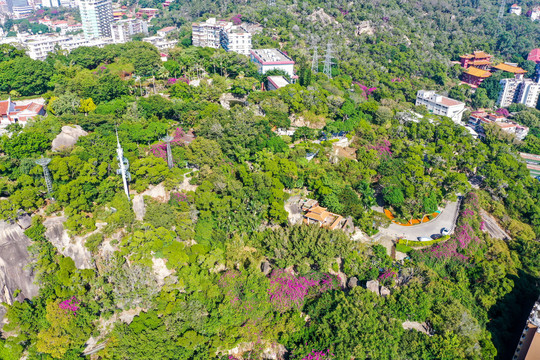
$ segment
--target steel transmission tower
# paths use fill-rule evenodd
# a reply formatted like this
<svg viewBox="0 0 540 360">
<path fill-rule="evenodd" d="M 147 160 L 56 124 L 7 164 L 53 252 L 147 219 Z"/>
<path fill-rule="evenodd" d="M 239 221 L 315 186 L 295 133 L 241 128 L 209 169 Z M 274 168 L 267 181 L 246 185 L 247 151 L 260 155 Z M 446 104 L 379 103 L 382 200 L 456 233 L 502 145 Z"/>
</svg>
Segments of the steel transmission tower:
<svg viewBox="0 0 540 360">
<path fill-rule="evenodd" d="M 314 42 L 312 47 L 314 52 L 313 54 L 311 70 L 313 73 L 317 73 L 318 71 L 319 60 L 318 51 L 318 47 L 315 42 Z"/>
<path fill-rule="evenodd" d="M 330 80 L 332 77 L 331 70 L 333 62 L 332 61 L 332 54 L 333 52 L 332 47 L 332 43 L 328 42 L 325 56 L 323 72 Z"/>
<path fill-rule="evenodd" d="M 125 193 L 129 202 L 130 200 L 129 189 L 128 185 L 128 181 L 131 180 L 131 176 L 128 171 L 129 167 L 129 161 L 123 155 L 123 150 L 119 142 L 118 134 L 116 130 L 117 144 L 117 157 L 119 165 L 119 170 L 118 168 L 117 173 L 122 175 L 123 184 Z"/>
<path fill-rule="evenodd" d="M 162 139 L 165 143 L 166 141 L 167 162 L 168 167 L 171 168 L 174 166 L 173 161 L 172 155 L 170 142 L 174 139 L 172 136 L 167 135 Z"/>
<path fill-rule="evenodd" d="M 43 158 L 43 157 L 35 161 L 35 163 L 41 166 L 42 166 L 43 170 L 44 177 L 48 193 L 51 198 L 52 198 L 52 192 L 53 192 L 51 175 L 47 165 L 51 162 L 51 158 Z"/>
<path fill-rule="evenodd" d="M 503 16 L 506 9 L 506 0 L 500 0 L 500 7 L 498 15 L 498 17 L 500 20 Z"/>
</svg>

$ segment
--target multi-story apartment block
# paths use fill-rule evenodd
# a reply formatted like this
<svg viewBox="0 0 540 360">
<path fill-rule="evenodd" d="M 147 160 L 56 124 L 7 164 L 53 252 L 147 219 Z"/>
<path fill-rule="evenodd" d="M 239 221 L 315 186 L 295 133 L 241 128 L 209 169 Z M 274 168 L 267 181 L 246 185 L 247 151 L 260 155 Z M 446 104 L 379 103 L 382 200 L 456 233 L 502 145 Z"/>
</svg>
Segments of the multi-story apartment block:
<svg viewBox="0 0 540 360">
<path fill-rule="evenodd" d="M 113 20 L 112 4 L 111 0 L 80 0 L 79 6 L 84 33 L 86 38 L 92 38 L 111 37 L 111 24 Z"/>
<path fill-rule="evenodd" d="M 251 48 L 251 34 L 246 30 L 240 26 L 233 26 L 225 30 L 222 30 L 220 34 L 220 39 L 221 45 L 226 51 L 230 51 L 245 55 L 249 55 Z"/>
<path fill-rule="evenodd" d="M 523 104 L 529 107 L 535 108 L 538 103 L 538 99 L 540 94 L 540 85 L 538 82 L 531 79 L 524 79 L 522 73 L 514 78 L 500 80 L 500 90 L 497 105 L 501 107 L 507 107 L 513 103 L 518 103 Z"/>
<path fill-rule="evenodd" d="M 282 70 L 286 73 L 292 78 L 294 78 L 294 66 L 295 62 L 291 58 L 281 51 L 277 49 L 255 49 L 250 51 L 251 61 L 257 65 L 259 73 L 264 74 L 271 70 Z"/>
<path fill-rule="evenodd" d="M 247 30 L 240 26 L 233 26 L 232 22 L 223 21 L 219 21 L 214 18 L 210 18 L 205 22 L 192 23 L 192 42 L 194 46 L 200 47 L 223 48 L 227 51 L 236 52 L 248 56 L 251 49 L 251 34 Z"/>
<path fill-rule="evenodd" d="M 193 46 L 200 47 L 207 47 L 216 48 L 216 49 L 221 47 L 221 31 L 226 28 L 232 26 L 231 22 L 222 21 L 218 21 L 214 18 L 209 18 L 206 22 L 202 22 L 192 23 L 192 42 Z"/>
<path fill-rule="evenodd" d="M 132 35 L 139 34 L 139 33 L 146 34 L 148 33 L 148 29 L 147 24 L 145 21 L 138 19 L 126 19 L 117 21 L 111 24 L 111 35 L 114 43 L 124 43 L 130 41 Z"/>
<path fill-rule="evenodd" d="M 152 37 L 147 37 L 142 39 L 142 41 L 150 43 L 156 47 L 159 51 L 166 51 L 169 49 L 174 47 L 178 42 L 178 40 L 168 40 L 165 38 L 158 36 L 154 36 Z"/>
<path fill-rule="evenodd" d="M 416 105 L 423 105 L 427 107 L 428 111 L 434 114 L 439 115 L 446 116 L 452 119 L 454 122 L 459 124 L 461 122 L 462 116 L 465 110 L 465 104 L 462 102 L 437 94 L 433 91 L 421 90 L 417 94 L 416 101 Z"/>
</svg>

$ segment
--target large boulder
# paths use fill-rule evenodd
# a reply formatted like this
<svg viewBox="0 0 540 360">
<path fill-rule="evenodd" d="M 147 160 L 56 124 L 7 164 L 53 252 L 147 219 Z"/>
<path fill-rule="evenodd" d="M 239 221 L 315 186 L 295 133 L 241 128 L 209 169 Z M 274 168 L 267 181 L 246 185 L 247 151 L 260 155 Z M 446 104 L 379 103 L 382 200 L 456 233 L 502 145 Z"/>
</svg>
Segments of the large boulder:
<svg viewBox="0 0 540 360">
<path fill-rule="evenodd" d="M 52 142 L 52 151 L 58 151 L 69 148 L 73 147 L 81 136 L 86 136 L 88 133 L 82 129 L 79 125 L 72 125 L 68 126 L 63 126 L 60 133 L 56 137 Z"/>
<path fill-rule="evenodd" d="M 0 220 L 0 302 L 11 304 L 16 300 L 21 301 L 26 298 L 30 299 L 38 294 L 39 287 L 34 283 L 35 278 L 32 269 L 28 266 L 31 262 L 30 254 L 28 252 L 27 247 L 31 245 L 31 241 L 17 224 L 11 224 Z M 14 296 L 15 290 L 19 290 L 18 295 Z"/>
<path fill-rule="evenodd" d="M 71 238 L 62 224 L 66 221 L 66 217 L 53 217 L 45 220 L 43 224 L 46 228 L 45 236 L 57 249 L 62 255 L 72 258 L 75 264 L 78 269 L 88 269 L 93 268 L 93 263 L 91 254 L 87 248 L 84 245 L 86 237 L 75 237 Z"/>
<path fill-rule="evenodd" d="M 366 286 L 367 290 L 368 290 L 378 295 L 380 295 L 379 288 L 379 281 L 377 280 L 369 280 L 371 281 L 367 281 Z"/>
<path fill-rule="evenodd" d="M 148 196 L 152 198 L 157 201 L 164 203 L 170 201 L 170 194 L 164 187 L 163 183 L 154 186 L 150 185 L 149 188 L 142 193 L 133 196 L 132 202 L 133 210 L 135 214 L 136 220 L 143 221 L 146 211 L 146 206 L 144 202 L 144 196 Z"/>
</svg>

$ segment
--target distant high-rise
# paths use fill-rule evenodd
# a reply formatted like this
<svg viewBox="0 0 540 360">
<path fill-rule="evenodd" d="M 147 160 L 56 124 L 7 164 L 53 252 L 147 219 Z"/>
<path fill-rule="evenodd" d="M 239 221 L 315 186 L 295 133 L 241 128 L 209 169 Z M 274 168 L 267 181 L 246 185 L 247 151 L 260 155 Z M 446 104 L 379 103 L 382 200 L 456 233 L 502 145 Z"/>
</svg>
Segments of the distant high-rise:
<svg viewBox="0 0 540 360">
<path fill-rule="evenodd" d="M 110 0 L 80 0 L 79 6 L 84 33 L 86 38 L 90 38 L 111 37 L 111 23 L 113 22 L 112 1 Z"/>
</svg>

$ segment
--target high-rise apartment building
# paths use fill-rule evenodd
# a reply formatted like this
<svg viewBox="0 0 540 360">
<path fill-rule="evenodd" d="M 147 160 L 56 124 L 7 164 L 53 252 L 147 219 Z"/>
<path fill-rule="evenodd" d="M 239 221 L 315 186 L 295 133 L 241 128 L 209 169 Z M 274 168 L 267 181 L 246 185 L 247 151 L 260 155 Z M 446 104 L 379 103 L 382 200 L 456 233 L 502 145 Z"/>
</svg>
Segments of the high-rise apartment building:
<svg viewBox="0 0 540 360">
<path fill-rule="evenodd" d="M 80 0 L 79 6 L 84 33 L 86 38 L 90 38 L 111 37 L 111 25 L 113 22 L 112 0 Z"/>
<path fill-rule="evenodd" d="M 221 31 L 220 39 L 221 45 L 226 51 L 230 51 L 245 55 L 250 55 L 251 45 L 251 34 L 240 26 L 233 26 L 225 30 Z"/>
<path fill-rule="evenodd" d="M 534 108 L 537 106 L 540 93 L 540 83 L 531 79 L 525 79 L 522 75 L 518 75 L 514 78 L 504 79 L 500 80 L 500 90 L 497 105 L 501 107 L 507 107 L 513 103 L 517 103 L 524 104 L 525 106 Z"/>
</svg>

